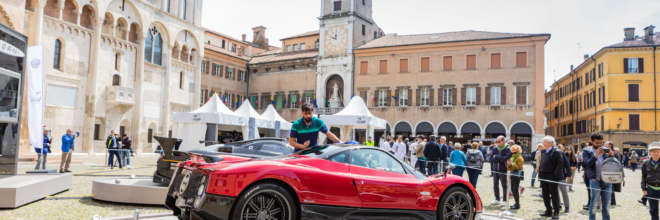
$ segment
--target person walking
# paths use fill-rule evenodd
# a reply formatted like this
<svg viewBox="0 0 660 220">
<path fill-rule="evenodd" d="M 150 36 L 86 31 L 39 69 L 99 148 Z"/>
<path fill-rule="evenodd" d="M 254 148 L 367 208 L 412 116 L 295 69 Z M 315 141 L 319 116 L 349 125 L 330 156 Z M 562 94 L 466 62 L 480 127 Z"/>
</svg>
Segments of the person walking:
<svg viewBox="0 0 660 220">
<path fill-rule="evenodd" d="M 438 142 L 438 143 L 440 147 L 441 154 L 440 155 L 441 162 L 443 165 L 441 170 L 440 168 L 438 172 L 444 172 L 445 167 L 448 165 L 449 158 L 454 149 L 453 149 L 452 145 L 453 146 L 451 142 L 448 143 L 450 144 L 446 144 L 446 138 L 445 136 L 441 136 Z"/>
<path fill-rule="evenodd" d="M 420 141 L 419 137 L 416 137 L 412 143 L 408 146 L 408 150 L 409 154 L 408 155 L 410 158 L 410 163 L 411 167 L 415 168 L 417 164 L 417 154 L 415 150 L 414 150 L 417 145 L 418 147 L 419 139 Z"/>
<path fill-rule="evenodd" d="M 295 121 L 292 125 L 289 137 L 289 145 L 295 148 L 294 152 L 300 151 L 309 147 L 316 147 L 318 144 L 318 136 L 319 132 L 325 134 L 329 139 L 335 143 L 341 143 L 341 141 L 331 132 L 325 124 L 323 120 L 313 117 L 313 107 L 308 103 L 306 103 L 301 106 L 302 117 Z"/>
<path fill-rule="evenodd" d="M 477 181 L 483 167 L 483 162 L 485 161 L 483 153 L 478 148 L 483 147 L 476 143 L 472 143 L 471 149 L 468 150 L 466 156 L 467 160 L 467 164 L 466 168 L 468 176 L 469 181 L 476 190 L 477 185 Z"/>
<path fill-rule="evenodd" d="M 415 145 L 413 149 L 416 154 L 417 158 L 417 164 L 421 173 L 424 174 L 426 174 L 426 158 L 424 153 L 425 149 L 426 143 L 423 139 L 419 144 Z"/>
<path fill-rule="evenodd" d="M 591 147 L 591 143 L 589 142 L 587 143 L 586 143 L 584 149 L 583 147 L 582 154 L 583 167 L 585 171 L 585 172 L 582 176 L 587 189 L 590 189 L 590 182 L 586 174 L 586 164 L 595 154 L 595 150 Z M 592 197 L 591 194 L 591 190 L 587 190 L 588 196 L 588 204 L 583 206 L 583 210 L 589 210 L 589 209 L 591 202 L 590 202 Z"/>
<path fill-rule="evenodd" d="M 465 155 L 469 149 L 471 149 L 472 142 L 471 140 L 467 140 L 467 144 L 462 145 L 461 150 L 461 152 L 462 150 Z"/>
<path fill-rule="evenodd" d="M 388 152 L 392 153 L 391 146 L 392 146 L 390 141 L 390 137 L 388 136 L 386 140 L 386 141 L 380 143 L 382 143 L 380 147 L 382 149 Z"/>
<path fill-rule="evenodd" d="M 122 166 L 121 157 L 118 150 L 119 148 L 120 150 L 119 145 L 118 137 L 112 129 L 111 132 L 109 136 L 107 137 L 106 142 L 106 147 L 108 150 L 109 157 L 108 160 L 108 166 L 110 166 L 110 170 L 114 168 L 114 164 L 113 160 L 115 156 L 116 157 L 118 162 L 119 168 L 122 169 Z"/>
<path fill-rule="evenodd" d="M 67 129 L 66 133 L 62 137 L 62 148 L 61 146 L 62 154 L 62 155 L 59 173 L 63 173 L 68 172 L 72 172 L 69 168 L 72 154 L 75 148 L 74 143 L 76 137 L 79 137 L 80 133 L 80 132 L 75 133 L 77 134 L 72 134 L 72 133 L 71 129 Z"/>
<path fill-rule="evenodd" d="M 533 169 L 531 183 L 531 187 L 534 187 L 537 175 L 537 168 L 538 160 L 543 148 L 543 144 L 538 144 L 536 150 L 532 151 L 531 156 L 532 156 L 532 160 L 531 162 Z"/>
<path fill-rule="evenodd" d="M 614 156 L 614 151 L 607 149 L 608 153 L 607 154 L 603 148 L 603 135 L 599 132 L 595 132 L 591 134 L 591 139 L 593 146 L 596 150 L 595 155 L 586 162 L 586 169 L 585 171 L 590 182 L 591 196 L 589 211 L 589 220 L 595 220 L 596 218 L 597 207 L 598 201 L 602 198 L 602 220 L 610 220 L 609 212 L 611 199 L 612 184 L 604 182 L 601 178 L 601 166 L 606 158 Z"/>
<path fill-rule="evenodd" d="M 39 148 L 35 146 L 35 152 L 37 153 L 38 159 L 35 168 L 35 170 L 39 170 L 40 163 L 42 166 L 41 170 L 42 169 L 46 170 L 47 158 L 47 153 L 51 153 L 50 146 L 50 145 L 52 141 L 48 136 L 49 132 L 48 128 L 44 127 L 43 144 L 41 148 Z"/>
<path fill-rule="evenodd" d="M 436 137 L 434 136 L 430 136 L 429 142 L 424 146 L 423 153 L 427 160 L 428 166 L 428 175 L 430 176 L 435 174 L 438 173 L 438 164 L 442 161 L 441 158 L 442 153 L 441 148 L 441 147 L 436 141 Z M 441 141 L 443 137 L 442 136 Z"/>
<path fill-rule="evenodd" d="M 491 159 L 495 167 L 493 172 L 495 172 L 493 180 L 495 199 L 491 204 L 496 206 L 499 202 L 501 206 L 506 206 L 507 196 L 508 198 L 507 178 L 506 176 L 507 172 L 506 161 L 510 160 L 511 154 L 510 146 L 507 143 L 506 145 L 504 136 L 499 136 L 496 141 L 496 145 L 493 147 Z M 501 182 L 502 190 L 502 202 L 500 203 L 500 191 L 498 185 Z"/>
<path fill-rule="evenodd" d="M 570 165 L 570 177 L 565 179 L 568 185 L 569 191 L 574 191 L 573 188 L 574 177 L 577 169 L 578 164 L 576 159 L 576 155 L 573 152 L 573 147 L 569 146 L 565 148 L 565 153 L 568 159 L 568 161 Z M 568 208 L 568 206 L 565 207 Z"/>
<path fill-rule="evenodd" d="M 514 210 L 520 209 L 520 192 L 519 188 L 521 179 L 518 177 L 512 175 L 516 172 L 523 170 L 524 159 L 521 154 L 522 148 L 518 145 L 512 145 L 511 148 L 511 153 L 512 155 L 510 159 L 506 161 L 507 166 L 507 170 L 511 172 L 511 190 L 514 197 L 515 204 L 509 207 Z"/>
<path fill-rule="evenodd" d="M 561 144 L 558 145 L 557 153 L 560 154 L 563 159 L 563 170 L 562 168 L 564 178 L 563 178 L 559 181 L 558 188 L 561 194 L 563 203 L 565 208 L 564 212 L 567 213 L 569 212 L 570 204 L 570 202 L 567 190 L 567 183 L 568 181 L 571 177 L 571 165 L 569 161 L 569 157 L 564 152 L 566 148 Z"/>
<path fill-rule="evenodd" d="M 370 137 L 369 136 L 368 141 L 365 142 L 365 145 L 368 146 L 374 147 L 375 145 L 376 144 L 372 141 L 372 137 Z"/>
<path fill-rule="evenodd" d="M 124 167 L 129 168 L 127 169 L 132 169 L 134 168 L 130 166 L 130 153 L 132 145 L 132 141 L 128 136 L 127 134 L 123 134 L 122 143 L 122 149 L 126 151 L 121 151 L 121 160 L 124 161 Z"/>
<path fill-rule="evenodd" d="M 402 161 L 404 161 L 404 159 L 406 151 L 406 146 L 402 139 L 402 136 L 398 136 L 397 138 L 397 142 L 392 146 L 392 150 L 394 153 L 394 155 Z"/>
<path fill-rule="evenodd" d="M 460 143 L 456 143 L 455 142 L 454 147 L 455 150 L 451 153 L 450 158 L 450 163 L 456 165 L 456 166 L 452 171 L 453 174 L 462 177 L 464 171 L 467 164 L 467 159 L 465 155 L 461 149 L 462 149 L 462 145 Z"/>
<path fill-rule="evenodd" d="M 639 163 L 637 153 L 635 151 L 631 151 L 630 161 L 629 161 L 632 172 L 636 172 L 634 171 L 637 169 L 638 161 Z"/>
<path fill-rule="evenodd" d="M 581 168 L 583 165 L 582 157 L 581 155 L 581 151 L 576 151 L 575 157 L 577 161 L 577 172 L 580 173 L 581 169 Z"/>
<path fill-rule="evenodd" d="M 658 199 L 660 199 L 660 169 L 657 168 L 660 163 L 660 142 L 653 142 L 648 147 L 648 151 L 651 158 L 643 162 L 641 169 L 642 174 L 641 179 L 641 187 L 645 196 L 645 199 L 648 199 L 649 207 L 649 212 L 651 216 L 651 220 L 659 220 L 659 212 L 658 210 L 659 206 Z"/>
<path fill-rule="evenodd" d="M 546 209 L 544 213 L 540 214 L 543 217 L 552 217 L 552 219 L 558 219 L 560 208 L 559 195 L 557 183 L 558 182 L 565 177 L 562 170 L 564 165 L 562 156 L 554 146 L 556 145 L 555 139 L 551 136 L 546 136 L 543 141 L 544 148 L 541 153 L 541 159 L 539 162 L 539 177 L 540 178 L 544 204 Z"/>
<path fill-rule="evenodd" d="M 614 157 L 620 162 L 622 158 L 622 155 L 619 154 L 618 149 L 619 148 L 615 148 L 613 143 L 612 141 L 608 141 L 603 145 L 605 146 L 609 149 L 614 149 Z M 612 190 L 611 195 L 611 201 L 610 205 L 613 206 L 617 205 L 616 204 L 616 195 L 614 190 Z M 617 184 L 612 184 L 614 189 Z M 622 184 L 619 184 L 619 188 L 621 185 Z"/>
<path fill-rule="evenodd" d="M 478 149 L 482 154 L 482 155 L 486 160 L 487 156 L 487 149 L 484 145 L 483 147 L 483 142 L 481 141 L 479 141 Z M 482 162 L 482 166 L 480 170 L 479 169 L 479 174 L 481 175 L 483 171 L 483 164 Z"/>
</svg>

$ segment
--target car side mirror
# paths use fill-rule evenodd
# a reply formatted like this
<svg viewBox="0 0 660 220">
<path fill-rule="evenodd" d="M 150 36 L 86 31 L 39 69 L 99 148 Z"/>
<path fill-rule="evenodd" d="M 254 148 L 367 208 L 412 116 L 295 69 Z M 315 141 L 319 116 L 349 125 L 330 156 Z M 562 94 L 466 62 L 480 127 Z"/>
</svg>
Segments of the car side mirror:
<svg viewBox="0 0 660 220">
<path fill-rule="evenodd" d="M 457 167 L 455 166 L 457 165 L 449 163 L 445 169 L 444 172 L 444 176 L 446 177 L 451 171 L 452 170 Z"/>
</svg>

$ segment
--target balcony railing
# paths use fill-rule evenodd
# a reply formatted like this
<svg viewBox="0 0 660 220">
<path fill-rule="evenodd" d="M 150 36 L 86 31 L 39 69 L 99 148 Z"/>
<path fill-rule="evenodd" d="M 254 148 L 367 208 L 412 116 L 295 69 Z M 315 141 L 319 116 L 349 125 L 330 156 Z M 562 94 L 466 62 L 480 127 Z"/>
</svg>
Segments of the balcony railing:
<svg viewBox="0 0 660 220">
<path fill-rule="evenodd" d="M 131 107 L 136 104 L 135 103 L 135 90 L 131 88 L 124 87 L 118 86 L 107 86 L 107 90 L 106 88 L 107 93 L 106 100 L 105 102 L 110 105 L 117 105 L 127 107 Z"/>
<path fill-rule="evenodd" d="M 332 108 L 328 107 L 330 108 L 318 108 L 314 109 L 314 113 L 324 115 L 331 115 L 339 112 L 344 109 L 342 108 L 344 107 L 338 107 Z"/>
</svg>

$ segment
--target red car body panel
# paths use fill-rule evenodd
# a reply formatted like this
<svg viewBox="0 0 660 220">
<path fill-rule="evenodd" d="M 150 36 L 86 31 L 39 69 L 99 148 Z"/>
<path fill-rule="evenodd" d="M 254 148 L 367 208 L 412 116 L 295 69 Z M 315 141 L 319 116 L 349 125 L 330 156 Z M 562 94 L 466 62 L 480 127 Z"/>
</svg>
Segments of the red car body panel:
<svg viewBox="0 0 660 220">
<path fill-rule="evenodd" d="M 424 179 L 418 179 L 414 175 L 397 173 L 373 169 L 304 156 L 296 156 L 292 159 L 260 160 L 254 160 L 237 156 L 222 155 L 223 161 L 213 164 L 195 163 L 187 161 L 179 166 L 210 176 L 206 192 L 210 194 L 238 197 L 246 187 L 255 182 L 267 179 L 272 179 L 281 181 L 292 187 L 299 199 L 301 204 L 307 204 L 352 207 L 388 209 L 406 209 L 432 211 L 436 210 L 441 194 L 450 186 L 460 184 L 466 186 L 475 197 L 475 203 L 476 212 L 482 212 L 483 207 L 481 200 L 476 191 L 469 182 L 460 177 L 452 175 L 445 177 L 441 175 L 430 176 Z"/>
</svg>

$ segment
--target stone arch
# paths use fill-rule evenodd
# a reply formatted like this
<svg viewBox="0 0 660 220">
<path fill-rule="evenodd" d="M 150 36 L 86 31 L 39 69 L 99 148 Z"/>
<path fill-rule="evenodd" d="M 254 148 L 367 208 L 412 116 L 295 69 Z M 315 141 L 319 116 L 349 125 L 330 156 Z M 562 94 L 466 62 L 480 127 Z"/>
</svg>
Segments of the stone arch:
<svg viewBox="0 0 660 220">
<path fill-rule="evenodd" d="M 128 32 L 128 24 L 126 20 L 122 17 L 121 16 L 118 20 L 117 18 L 117 22 L 115 26 L 115 34 L 114 36 L 123 40 L 127 40 Z"/>
<path fill-rule="evenodd" d="M 478 129 L 480 134 L 482 130 L 483 132 L 483 127 L 477 122 L 473 120 L 468 120 L 464 122 L 463 122 L 459 128 L 459 132 L 463 133 L 462 130 L 464 127 L 465 126 L 470 123 L 473 123 L 477 125 L 479 129 Z"/>
<path fill-rule="evenodd" d="M 132 23 L 130 27 L 129 39 L 128 40 L 133 43 L 138 44 L 140 43 L 140 34 L 141 30 L 139 25 L 136 23 Z"/>
<path fill-rule="evenodd" d="M 342 76 L 338 74 L 333 74 L 326 79 L 324 83 L 325 90 L 323 94 L 326 99 L 329 100 L 332 98 L 332 94 L 334 89 L 334 85 L 337 84 L 338 88 L 337 92 L 339 96 L 340 95 L 343 95 L 345 82 Z"/>
<path fill-rule="evenodd" d="M 403 120 L 396 122 L 393 128 L 393 133 L 395 134 L 398 132 L 406 133 L 410 132 L 411 133 L 414 131 L 413 128 L 412 124 L 410 122 Z"/>
<path fill-rule="evenodd" d="M 436 129 L 436 133 L 440 136 L 443 134 L 447 133 L 452 134 L 452 133 L 455 134 L 459 133 L 459 128 L 455 122 L 448 120 L 444 120 L 439 123 Z M 454 127 L 449 129 L 451 129 L 451 132 L 446 132 L 445 129 L 442 128 L 447 126 L 452 126 Z"/>
<path fill-rule="evenodd" d="M 529 122 L 525 121 L 524 121 L 520 120 L 522 121 L 517 121 L 511 124 L 508 130 L 510 134 L 513 130 L 514 126 L 516 126 L 518 124 L 522 123 L 527 125 L 531 131 L 531 135 L 534 135 L 535 133 L 534 128 Z"/>
<path fill-rule="evenodd" d="M 64 2 L 64 6 L 62 10 L 62 20 L 73 24 L 77 24 L 78 22 L 78 13 L 79 7 L 76 0 L 67 0 Z"/>
<path fill-rule="evenodd" d="M 11 18 L 1 5 L 0 6 L 0 23 L 2 23 L 8 26 L 13 29 L 16 29 L 11 19 Z M 29 0 L 27 1 L 30 2 Z"/>
<path fill-rule="evenodd" d="M 195 61 L 197 60 L 196 56 L 197 52 L 196 48 L 193 48 L 190 53 L 189 58 L 189 63 L 193 64 L 194 65 L 195 65 Z"/>
<path fill-rule="evenodd" d="M 60 11 L 59 9 L 60 7 L 58 1 L 59 0 L 47 0 L 47 2 L 44 8 L 44 15 L 46 15 L 56 19 L 59 19 L 59 15 Z"/>
<path fill-rule="evenodd" d="M 179 59 L 180 55 L 180 46 L 178 42 L 175 42 L 174 46 L 172 48 L 171 55 L 172 59 Z"/>
<path fill-rule="evenodd" d="M 502 125 L 506 130 L 506 133 L 509 133 L 509 131 L 506 125 L 502 121 L 496 120 L 492 120 L 494 121 L 491 121 L 485 124 L 483 127 L 482 133 L 486 133 L 486 129 L 487 129 L 489 125 L 496 123 L 498 123 Z"/>
<path fill-rule="evenodd" d="M 131 130 L 131 124 L 129 120 L 127 119 L 123 119 L 120 123 L 120 125 L 118 133 L 123 139 L 123 134 L 127 134 L 128 135 Z"/>
<path fill-rule="evenodd" d="M 184 44 L 181 49 L 180 59 L 183 63 L 184 62 L 188 63 L 189 55 L 189 50 L 188 46 Z"/>
<path fill-rule="evenodd" d="M 420 132 L 428 133 L 436 133 L 437 130 L 431 121 L 425 120 L 421 120 L 413 127 L 413 131 L 417 134 L 415 135 L 419 135 Z M 431 131 L 430 132 L 428 131 L 418 131 L 418 129 L 420 129 L 428 127 L 429 125 L 431 129 Z M 421 128 L 420 126 L 421 124 Z"/>
<path fill-rule="evenodd" d="M 145 140 L 149 143 L 157 143 L 157 141 L 152 137 L 157 135 L 158 130 L 157 132 L 158 127 L 156 123 L 155 122 L 151 122 L 148 127 L 147 130 L 146 136 Z"/>
<path fill-rule="evenodd" d="M 105 120 L 104 122 L 103 118 L 95 118 L 95 132 L 93 135 L 93 139 L 96 140 L 104 140 L 105 128 Z"/>
<path fill-rule="evenodd" d="M 80 17 L 80 25 L 84 27 L 89 29 L 93 29 L 96 18 L 96 14 L 94 8 L 90 5 L 84 5 L 82 9 L 82 13 Z"/>
<path fill-rule="evenodd" d="M 106 11 L 102 27 L 102 33 L 107 35 L 109 36 L 113 36 L 114 22 L 114 17 L 111 13 L 107 12 Z"/>
</svg>

